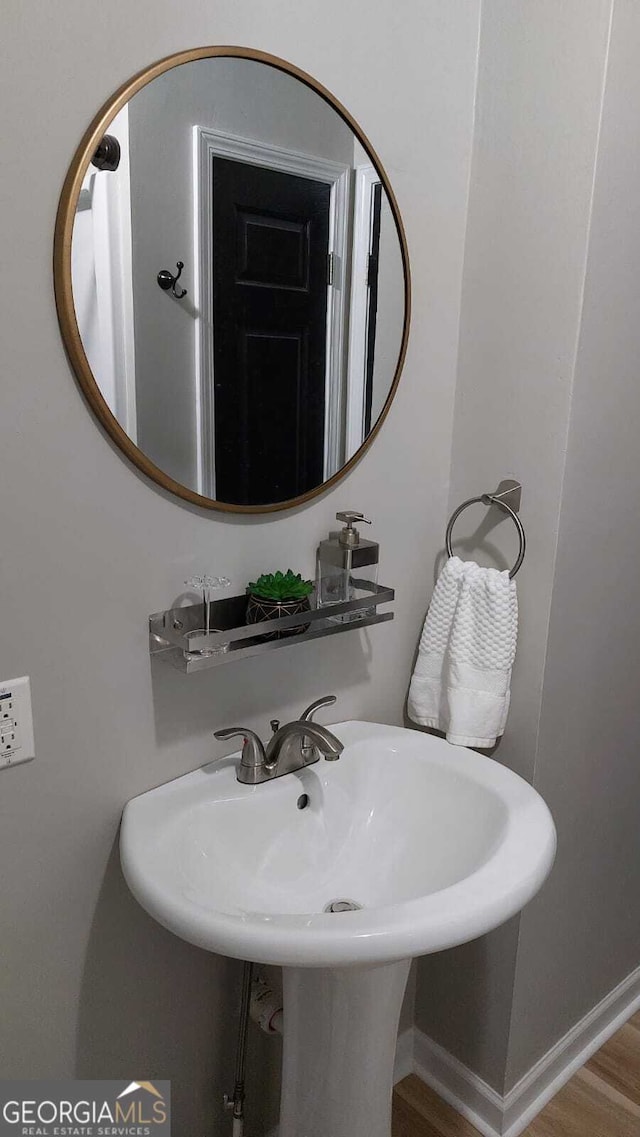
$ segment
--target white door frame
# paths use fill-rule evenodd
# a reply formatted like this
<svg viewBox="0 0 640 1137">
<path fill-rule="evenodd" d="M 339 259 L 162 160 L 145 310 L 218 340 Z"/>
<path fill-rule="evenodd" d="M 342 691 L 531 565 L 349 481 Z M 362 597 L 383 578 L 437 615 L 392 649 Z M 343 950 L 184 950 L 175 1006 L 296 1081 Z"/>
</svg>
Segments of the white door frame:
<svg viewBox="0 0 640 1137">
<path fill-rule="evenodd" d="M 367 340 L 369 309 L 369 258 L 371 253 L 373 189 L 381 177 L 372 165 L 361 165 L 356 167 L 355 176 L 352 266 L 346 406 L 346 460 L 353 456 L 364 441 L 367 349 Z"/>
<path fill-rule="evenodd" d="M 212 161 L 217 156 L 325 182 L 331 185 L 328 253 L 332 254 L 333 280 L 328 286 L 325 391 L 324 470 L 325 480 L 343 464 L 342 428 L 346 337 L 347 269 L 350 184 L 350 167 L 330 160 L 196 125 L 194 129 L 194 244 L 196 328 L 196 371 L 199 493 L 215 498 L 215 437 L 213 373 L 213 285 L 211 267 L 213 260 L 213 202 Z"/>
</svg>

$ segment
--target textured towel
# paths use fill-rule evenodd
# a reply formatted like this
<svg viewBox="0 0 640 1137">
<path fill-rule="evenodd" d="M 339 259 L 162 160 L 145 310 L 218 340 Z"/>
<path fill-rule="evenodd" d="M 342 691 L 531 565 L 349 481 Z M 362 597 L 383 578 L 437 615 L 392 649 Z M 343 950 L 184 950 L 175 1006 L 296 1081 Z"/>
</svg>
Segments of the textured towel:
<svg viewBox="0 0 640 1137">
<path fill-rule="evenodd" d="M 422 633 L 417 660 L 409 691 L 408 714 L 416 723 L 445 731 L 449 743 L 484 748 L 492 747 L 505 728 L 510 698 L 510 676 L 516 648 L 518 615 L 516 586 L 506 571 L 482 567 L 454 556 L 447 561 L 437 582 Z"/>
</svg>

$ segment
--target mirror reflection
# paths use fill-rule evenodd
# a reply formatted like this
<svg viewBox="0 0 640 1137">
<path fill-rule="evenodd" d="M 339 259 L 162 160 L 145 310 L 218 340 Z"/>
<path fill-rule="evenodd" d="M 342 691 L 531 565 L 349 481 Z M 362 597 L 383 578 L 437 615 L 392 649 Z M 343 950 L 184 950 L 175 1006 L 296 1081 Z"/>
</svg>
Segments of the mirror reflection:
<svg viewBox="0 0 640 1137">
<path fill-rule="evenodd" d="M 291 74 L 259 60 L 219 56 L 187 62 L 162 74 L 137 91 L 111 122 L 85 175 L 77 204 L 71 250 L 73 302 L 84 351 L 103 398 L 129 437 L 158 468 L 185 487 L 218 502 L 248 506 L 284 502 L 308 493 L 336 474 L 362 445 L 380 415 L 392 388 L 402 344 L 405 313 L 404 261 L 394 214 L 380 175 L 354 131 L 322 96 Z"/>
</svg>

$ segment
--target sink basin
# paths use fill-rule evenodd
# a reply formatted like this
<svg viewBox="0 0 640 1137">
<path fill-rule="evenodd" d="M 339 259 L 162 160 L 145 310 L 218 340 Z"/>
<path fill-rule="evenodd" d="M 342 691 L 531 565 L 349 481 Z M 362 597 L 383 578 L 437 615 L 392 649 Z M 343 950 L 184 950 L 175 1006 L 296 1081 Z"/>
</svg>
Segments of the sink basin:
<svg viewBox="0 0 640 1137">
<path fill-rule="evenodd" d="M 555 828 L 546 805 L 534 789 L 496 761 L 422 732 L 351 720 L 331 727 L 345 747 L 339 762 L 321 762 L 259 786 L 241 785 L 234 774 L 239 755 L 212 763 L 130 801 L 125 808 L 121 833 L 121 862 L 129 887 L 143 907 L 166 928 L 193 944 L 225 955 L 284 966 L 284 1045 L 280 1137 L 389 1137 L 394 1052 L 398 1021 L 411 958 L 468 941 L 498 926 L 522 908 L 543 883 L 555 855 Z"/>
<path fill-rule="evenodd" d="M 539 795 L 522 779 L 493 760 L 426 734 L 378 724 L 351 721 L 330 727 L 346 746 L 339 762 L 322 762 L 268 783 L 249 787 L 235 781 L 236 756 L 215 762 L 132 800 L 125 808 L 121 839 L 122 866 L 131 891 L 154 918 L 190 943 L 229 956 L 282 965 L 323 967 L 397 960 L 446 948 L 481 935 L 513 915 L 535 894 L 549 871 L 555 852 L 555 832 L 550 813 Z M 335 900 L 354 901 L 361 909 L 330 913 L 323 910 Z"/>
</svg>

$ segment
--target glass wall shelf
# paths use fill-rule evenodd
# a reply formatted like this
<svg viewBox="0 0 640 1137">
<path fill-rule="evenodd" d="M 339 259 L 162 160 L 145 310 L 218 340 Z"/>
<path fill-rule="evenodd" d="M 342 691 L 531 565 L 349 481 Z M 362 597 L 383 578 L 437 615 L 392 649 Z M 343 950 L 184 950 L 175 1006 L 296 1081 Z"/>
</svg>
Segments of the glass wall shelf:
<svg viewBox="0 0 640 1137">
<path fill-rule="evenodd" d="M 377 606 L 394 601 L 394 590 L 363 580 L 353 580 L 354 587 L 365 594 L 356 599 L 249 625 L 244 622 L 248 597 L 244 595 L 224 598 L 210 602 L 210 631 L 207 636 L 201 631 L 206 623 L 203 603 L 175 608 L 152 615 L 149 619 L 150 656 L 169 664 L 187 675 L 234 661 L 327 636 L 355 630 L 392 620 L 395 614 L 389 611 L 379 612 Z M 303 627 L 301 632 L 283 636 L 281 632 Z M 265 639 L 271 633 L 279 633 L 279 638 Z"/>
</svg>

